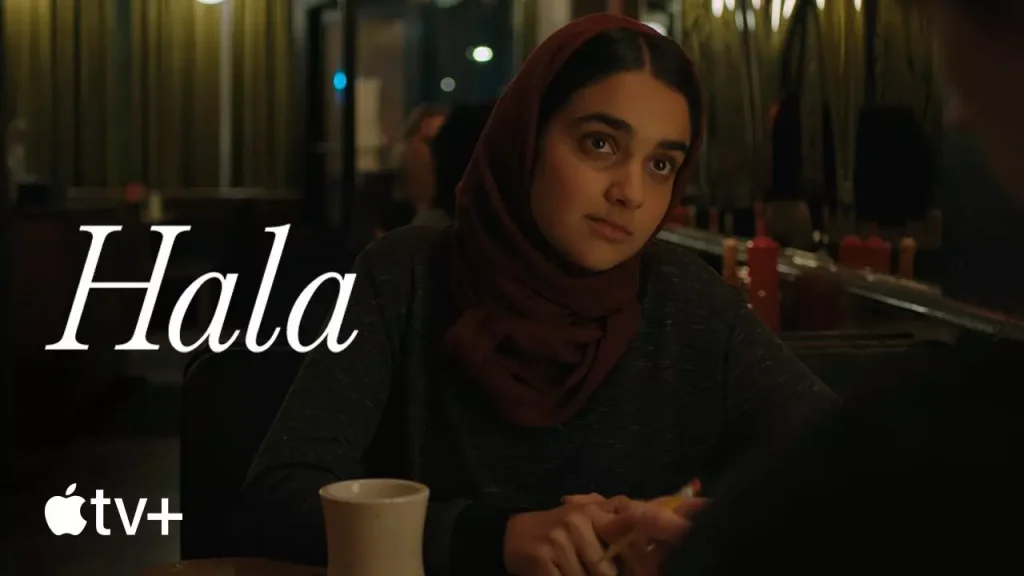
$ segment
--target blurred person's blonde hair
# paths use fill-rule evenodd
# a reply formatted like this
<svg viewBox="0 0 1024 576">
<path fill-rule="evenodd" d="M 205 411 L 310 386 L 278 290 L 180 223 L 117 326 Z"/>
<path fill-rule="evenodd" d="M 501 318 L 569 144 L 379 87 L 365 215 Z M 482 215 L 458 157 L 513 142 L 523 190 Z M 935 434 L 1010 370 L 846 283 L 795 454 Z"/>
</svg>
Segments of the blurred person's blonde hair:
<svg viewBox="0 0 1024 576">
<path fill-rule="evenodd" d="M 401 138 L 394 146 L 391 153 L 390 164 L 391 168 L 398 170 L 402 169 L 409 141 L 418 134 L 423 124 L 427 119 L 437 117 L 443 117 L 447 114 L 443 108 L 429 103 L 424 103 L 416 106 L 407 116 L 406 121 Z"/>
</svg>

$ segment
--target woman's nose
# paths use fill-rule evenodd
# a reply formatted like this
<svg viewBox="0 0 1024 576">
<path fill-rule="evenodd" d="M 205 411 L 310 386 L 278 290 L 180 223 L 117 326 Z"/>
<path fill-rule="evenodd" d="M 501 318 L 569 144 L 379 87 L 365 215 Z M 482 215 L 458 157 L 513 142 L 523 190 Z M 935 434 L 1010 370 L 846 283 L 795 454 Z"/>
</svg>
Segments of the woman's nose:
<svg viewBox="0 0 1024 576">
<path fill-rule="evenodd" d="M 642 169 L 638 169 L 632 166 L 627 166 L 622 169 L 606 190 L 606 200 L 617 206 L 629 209 L 639 209 L 643 203 L 643 174 Z"/>
</svg>

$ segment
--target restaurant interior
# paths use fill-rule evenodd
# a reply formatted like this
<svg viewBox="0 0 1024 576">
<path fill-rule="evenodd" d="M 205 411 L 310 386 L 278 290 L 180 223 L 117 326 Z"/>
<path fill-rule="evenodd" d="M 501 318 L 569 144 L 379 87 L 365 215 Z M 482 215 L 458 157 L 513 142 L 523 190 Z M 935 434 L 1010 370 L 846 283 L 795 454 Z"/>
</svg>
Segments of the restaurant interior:
<svg viewBox="0 0 1024 576">
<path fill-rule="evenodd" d="M 530 51 L 552 32 L 580 15 L 609 12 L 631 16 L 679 42 L 698 64 L 709 103 L 706 146 L 686 195 L 659 237 L 695 252 L 748 296 L 753 311 L 840 397 L 855 396 L 863 385 L 910 380 L 946 356 L 955 356 L 963 333 L 1024 340 L 1024 276 L 999 274 L 1013 258 L 1011 242 L 992 244 L 993 229 L 1012 239 L 1016 231 L 1000 189 L 973 155 L 958 148 L 955 113 L 920 16 L 900 3 L 880 0 L 816 0 L 814 16 L 794 28 L 796 0 L 0 0 L 0 200 L 3 210 L 0 458 L 4 464 L 0 508 L 0 575 L 137 574 L 146 569 L 234 555 L 223 537 L 223 509 L 237 496 L 248 467 L 304 358 L 282 340 L 260 355 L 238 344 L 216 354 L 203 346 L 184 354 L 173 349 L 166 330 L 176 302 L 194 280 L 212 271 L 240 275 L 225 326 L 246 330 L 274 239 L 268 227 L 291 225 L 262 326 L 283 326 L 299 293 L 325 271 L 346 271 L 375 236 L 410 220 L 392 194 L 405 150 L 424 138 L 412 119 L 428 105 L 443 110 L 496 100 Z M 73 484 L 128 500 L 167 498 L 188 520 L 172 524 L 169 536 L 145 522 L 136 535 L 55 537 L 44 522 L 43 505 Z M 47 350 L 62 338 L 91 243 L 86 225 L 120 226 L 106 239 L 95 278 L 107 282 L 146 282 L 162 245 L 153 225 L 188 225 L 175 242 L 147 332 L 151 350 L 115 350 L 136 332 L 144 290 L 93 290 L 76 334 L 88 350 Z M 209 283 L 197 291 L 182 321 L 183 341 L 196 341 L 212 320 L 219 296 Z M 306 310 L 301 332 L 315 336 L 336 295 L 319 293 Z"/>
</svg>

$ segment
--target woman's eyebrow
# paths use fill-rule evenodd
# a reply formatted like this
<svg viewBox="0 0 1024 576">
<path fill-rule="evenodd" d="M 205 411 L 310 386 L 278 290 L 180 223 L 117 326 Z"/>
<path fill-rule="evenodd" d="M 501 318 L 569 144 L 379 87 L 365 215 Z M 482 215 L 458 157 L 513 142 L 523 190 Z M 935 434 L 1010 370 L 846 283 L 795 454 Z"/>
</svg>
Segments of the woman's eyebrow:
<svg viewBox="0 0 1024 576">
<path fill-rule="evenodd" d="M 582 115 L 576 118 L 575 124 L 596 123 L 602 124 L 617 132 L 629 135 L 633 135 L 636 131 L 630 123 L 623 119 L 607 113 L 599 112 Z M 690 149 L 690 145 L 687 141 L 669 139 L 659 141 L 657 148 L 684 153 L 688 153 Z"/>
</svg>

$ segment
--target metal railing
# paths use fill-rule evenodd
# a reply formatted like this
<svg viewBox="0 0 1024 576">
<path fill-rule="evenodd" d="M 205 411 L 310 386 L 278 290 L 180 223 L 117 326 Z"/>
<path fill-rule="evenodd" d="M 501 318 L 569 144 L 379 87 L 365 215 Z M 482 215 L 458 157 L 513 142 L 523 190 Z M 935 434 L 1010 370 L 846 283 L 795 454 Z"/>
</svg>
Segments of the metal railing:
<svg viewBox="0 0 1024 576">
<path fill-rule="evenodd" d="M 909 311 L 962 328 L 998 337 L 1024 341 L 1024 321 L 1001 313 L 966 304 L 944 297 L 936 286 L 883 274 L 840 267 L 829 256 L 785 247 L 780 252 L 778 268 L 782 274 L 793 277 L 812 272 L 828 274 L 837 279 L 849 293 L 900 309 Z M 725 236 L 707 231 L 669 225 L 658 235 L 661 240 L 680 245 L 702 252 L 721 256 Z M 746 260 L 745 242 L 740 242 L 738 259 L 742 262 Z"/>
</svg>

